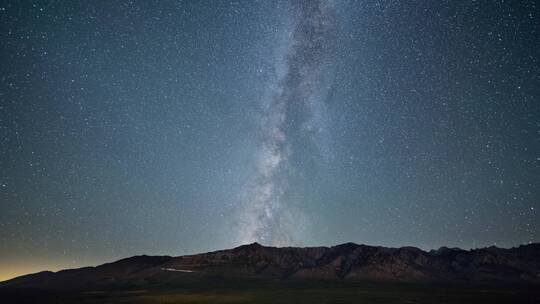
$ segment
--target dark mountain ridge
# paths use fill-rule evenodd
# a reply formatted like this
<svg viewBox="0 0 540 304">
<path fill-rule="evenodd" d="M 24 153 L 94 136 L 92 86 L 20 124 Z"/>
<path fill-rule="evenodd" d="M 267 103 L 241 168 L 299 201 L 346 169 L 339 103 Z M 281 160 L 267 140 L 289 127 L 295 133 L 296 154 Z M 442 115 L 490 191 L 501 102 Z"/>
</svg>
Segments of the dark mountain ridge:
<svg viewBox="0 0 540 304">
<path fill-rule="evenodd" d="M 30 288 L 46 290 L 84 290 L 130 288 L 160 286 L 179 286 L 193 282 L 210 280 L 245 279 L 272 280 L 330 280 L 357 281 L 361 280 L 415 282 L 493 283 L 540 284 L 540 244 L 531 244 L 509 249 L 493 247 L 469 250 L 442 247 L 437 250 L 426 251 L 413 247 L 390 248 L 347 243 L 331 247 L 309 247 L 305 248 L 287 247 L 279 248 L 262 246 L 256 242 L 231 249 L 178 257 L 162 256 L 136 256 L 98 266 L 52 272 L 48 271 L 22 276 L 0 283 L 0 288 Z"/>
</svg>

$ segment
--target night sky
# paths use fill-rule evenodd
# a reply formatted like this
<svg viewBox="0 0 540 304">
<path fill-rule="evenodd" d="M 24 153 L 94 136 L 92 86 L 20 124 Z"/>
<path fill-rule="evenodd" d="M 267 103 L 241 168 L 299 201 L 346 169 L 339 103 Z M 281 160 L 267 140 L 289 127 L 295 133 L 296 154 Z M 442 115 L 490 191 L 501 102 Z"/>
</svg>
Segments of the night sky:
<svg viewBox="0 0 540 304">
<path fill-rule="evenodd" d="M 471 248 L 495 245 L 506 248 L 540 240 L 540 5 L 534 1 L 268 1 L 15 1 L 0 2 L 0 280 L 24 273 L 94 265 L 137 254 L 179 255 L 227 248 L 256 241 L 264 245 L 291 246 L 332 245 L 345 242 L 390 246 L 410 245 L 428 249 L 444 246 Z"/>
</svg>

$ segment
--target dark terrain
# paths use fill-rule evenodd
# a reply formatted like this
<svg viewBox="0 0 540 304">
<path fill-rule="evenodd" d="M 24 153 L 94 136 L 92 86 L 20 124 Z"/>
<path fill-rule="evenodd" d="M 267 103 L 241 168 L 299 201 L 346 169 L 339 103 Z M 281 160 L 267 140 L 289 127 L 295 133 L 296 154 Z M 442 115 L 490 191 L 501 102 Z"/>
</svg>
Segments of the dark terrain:
<svg viewBox="0 0 540 304">
<path fill-rule="evenodd" d="M 265 247 L 255 243 L 227 250 L 180 257 L 158 256 L 137 256 L 98 266 L 52 272 L 43 272 L 19 277 L 0 283 L 0 302 L 15 303 L 314 303 L 540 303 L 540 253 L 540 244 L 532 244 L 510 249 L 492 247 L 467 251 L 459 249 L 442 248 L 426 252 L 414 247 L 392 248 L 378 247 L 348 243 L 332 247 L 286 248 Z"/>
</svg>

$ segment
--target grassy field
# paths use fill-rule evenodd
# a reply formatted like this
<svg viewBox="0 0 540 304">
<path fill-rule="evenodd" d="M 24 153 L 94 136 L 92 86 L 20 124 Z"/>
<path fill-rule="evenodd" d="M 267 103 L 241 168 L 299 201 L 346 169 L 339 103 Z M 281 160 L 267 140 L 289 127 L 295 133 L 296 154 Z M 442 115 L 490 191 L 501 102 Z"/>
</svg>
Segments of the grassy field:
<svg viewBox="0 0 540 304">
<path fill-rule="evenodd" d="M 178 289 L 135 290 L 110 292 L 98 291 L 57 295 L 29 294 L 10 294 L 8 303 L 131 303 L 145 304 L 154 303 L 264 303 L 270 304 L 289 303 L 458 303 L 540 303 L 540 293 L 531 289 L 523 288 L 518 289 L 447 287 L 406 284 L 350 284 L 322 283 L 275 283 L 253 284 L 246 283 L 230 284 L 226 286 L 200 286 Z"/>
</svg>

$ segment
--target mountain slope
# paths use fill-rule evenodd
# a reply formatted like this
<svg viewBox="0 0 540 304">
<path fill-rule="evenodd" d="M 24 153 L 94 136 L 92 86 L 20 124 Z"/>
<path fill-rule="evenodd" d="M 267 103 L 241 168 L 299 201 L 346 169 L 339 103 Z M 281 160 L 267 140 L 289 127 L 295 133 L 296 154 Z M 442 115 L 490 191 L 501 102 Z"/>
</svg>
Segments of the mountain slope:
<svg viewBox="0 0 540 304">
<path fill-rule="evenodd" d="M 137 256 L 98 266 L 54 272 L 43 272 L 19 277 L 0 283 L 0 288 L 32 288 L 54 290 L 83 290 L 108 289 L 162 286 L 175 286 L 199 281 L 238 278 L 269 280 L 375 280 L 417 282 L 471 282 L 540 284 L 540 244 L 532 244 L 509 249 L 493 247 L 472 250 L 452 249 L 444 247 L 427 252 L 413 247 L 391 248 L 360 245 L 349 243 L 331 247 L 287 248 L 266 247 L 256 243 L 232 249 L 179 257 L 159 256 Z"/>
</svg>

